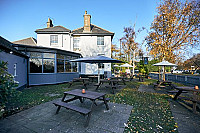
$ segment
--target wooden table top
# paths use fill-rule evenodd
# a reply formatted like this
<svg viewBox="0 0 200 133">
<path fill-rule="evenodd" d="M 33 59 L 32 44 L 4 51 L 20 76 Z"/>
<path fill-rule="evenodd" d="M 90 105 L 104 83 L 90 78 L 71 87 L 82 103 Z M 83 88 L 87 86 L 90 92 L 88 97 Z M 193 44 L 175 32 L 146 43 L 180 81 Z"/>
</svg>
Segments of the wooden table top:
<svg viewBox="0 0 200 133">
<path fill-rule="evenodd" d="M 187 91 L 200 92 L 200 89 L 194 89 L 194 87 L 183 86 L 179 86 L 175 88 L 179 90 Z"/>
<path fill-rule="evenodd" d="M 63 93 L 71 95 L 78 96 L 90 99 L 94 100 L 99 98 L 107 94 L 103 93 L 96 92 L 85 90 L 85 94 L 84 92 L 83 94 L 81 89 L 77 89 L 73 90 L 65 92 Z"/>
</svg>

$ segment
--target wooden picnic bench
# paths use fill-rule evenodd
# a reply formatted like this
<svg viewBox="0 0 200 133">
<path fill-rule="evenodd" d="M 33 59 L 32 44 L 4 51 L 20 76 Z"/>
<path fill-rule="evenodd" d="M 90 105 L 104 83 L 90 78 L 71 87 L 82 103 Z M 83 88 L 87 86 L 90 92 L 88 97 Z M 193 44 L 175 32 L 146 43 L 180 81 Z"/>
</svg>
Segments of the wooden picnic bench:
<svg viewBox="0 0 200 133">
<path fill-rule="evenodd" d="M 89 85 L 89 78 L 75 78 L 71 81 L 67 83 L 69 84 L 68 88 L 70 88 L 74 82 L 82 82 L 82 83 L 85 88 L 86 89 L 87 89 L 87 85 Z"/>
<path fill-rule="evenodd" d="M 117 89 L 118 82 L 122 82 L 116 79 L 108 79 L 110 80 L 106 79 L 101 79 L 99 83 L 93 85 L 96 86 L 97 86 L 96 89 L 97 91 L 101 85 L 105 83 L 108 83 L 110 85 L 105 87 L 111 87 L 112 92 L 114 95 L 114 90 Z"/>
<path fill-rule="evenodd" d="M 155 83 L 153 83 L 154 87 L 154 88 L 163 87 L 169 86 L 172 87 L 172 82 L 170 81 L 161 81 L 159 80 Z"/>
<path fill-rule="evenodd" d="M 140 82 L 144 82 L 145 75 L 139 75 L 139 80 Z"/>
<path fill-rule="evenodd" d="M 86 91 L 86 93 L 82 93 L 82 90 L 78 89 L 77 89 L 69 91 L 65 92 L 64 91 L 64 95 L 61 101 L 54 102 L 53 104 L 58 107 L 56 111 L 56 114 L 58 114 L 61 107 L 72 110 L 78 112 L 83 115 L 86 116 L 87 116 L 87 118 L 85 126 L 88 126 L 92 111 L 93 111 L 95 107 L 100 105 L 103 104 L 105 104 L 107 110 L 109 110 L 108 104 L 106 103 L 110 100 L 109 98 L 105 98 L 106 93 L 101 93 L 89 91 Z M 70 104 L 71 101 L 72 101 L 79 99 L 82 104 L 85 101 L 82 99 L 88 99 L 92 101 L 92 103 L 90 109 L 89 109 L 82 107 Z M 65 100 L 65 99 L 67 95 L 72 95 L 75 97 Z M 97 105 L 96 100 L 100 100 L 104 101 L 102 103 L 98 105 Z M 94 106 L 95 104 L 96 106 Z"/>
<path fill-rule="evenodd" d="M 178 91 L 174 97 L 173 100 L 175 100 L 179 99 L 191 101 L 193 104 L 193 113 L 196 113 L 196 109 L 197 103 L 200 104 L 200 100 L 199 96 L 200 90 L 198 89 L 194 89 L 194 87 L 182 86 L 178 86 L 180 87 L 176 87 L 176 88 Z M 193 93 L 192 97 L 180 97 L 180 94 L 184 92 L 182 91 L 192 92 Z"/>
</svg>

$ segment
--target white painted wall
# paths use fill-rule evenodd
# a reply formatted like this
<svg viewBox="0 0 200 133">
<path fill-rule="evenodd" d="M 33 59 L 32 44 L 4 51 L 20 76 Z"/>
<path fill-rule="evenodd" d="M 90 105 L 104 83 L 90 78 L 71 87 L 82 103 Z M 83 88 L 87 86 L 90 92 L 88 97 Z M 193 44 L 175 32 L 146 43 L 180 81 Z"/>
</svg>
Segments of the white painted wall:
<svg viewBox="0 0 200 133">
<path fill-rule="evenodd" d="M 40 46 L 55 48 L 63 49 L 64 50 L 71 51 L 70 42 L 70 35 L 68 34 L 37 34 L 37 45 Z M 50 35 L 58 35 L 58 44 L 56 47 L 55 45 L 53 46 L 50 45 Z"/>
<path fill-rule="evenodd" d="M 97 45 L 97 36 L 81 36 L 80 43 L 80 49 L 81 49 L 80 53 L 81 53 L 83 57 L 90 56 L 95 56 L 99 54 L 103 54 L 107 57 L 111 57 L 111 36 L 104 36 L 104 44 L 103 46 Z M 82 63 L 81 68 L 82 66 L 81 74 L 97 74 L 98 72 L 97 65 L 95 64 Z M 104 71 L 99 71 L 101 72 L 99 73 L 103 74 L 105 70 L 106 71 L 111 71 L 111 64 L 109 63 L 105 63 L 104 66 Z"/>
<path fill-rule="evenodd" d="M 107 57 L 111 57 L 111 36 L 104 36 L 104 45 L 102 46 L 97 45 L 97 36 L 80 36 L 80 51 L 76 51 L 74 52 L 81 53 L 83 57 L 90 56 L 95 56 L 99 54 L 103 54 Z M 71 38 L 69 34 L 37 34 L 37 45 L 40 46 L 55 48 L 57 48 L 69 51 L 73 51 L 73 35 Z M 81 66 L 81 74 L 97 74 L 98 72 L 97 65 L 95 64 L 82 63 Z M 58 46 L 50 46 L 50 35 L 58 35 Z M 104 72 L 105 71 L 111 71 L 111 65 L 110 63 L 106 63 L 105 65 L 104 63 L 104 70 L 99 73 L 103 74 Z"/>
</svg>

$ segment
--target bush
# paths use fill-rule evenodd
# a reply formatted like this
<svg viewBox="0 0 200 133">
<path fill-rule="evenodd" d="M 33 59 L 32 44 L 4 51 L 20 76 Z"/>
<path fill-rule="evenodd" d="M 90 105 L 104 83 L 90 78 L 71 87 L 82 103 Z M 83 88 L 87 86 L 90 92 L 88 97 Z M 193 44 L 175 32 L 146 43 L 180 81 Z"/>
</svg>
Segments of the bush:
<svg viewBox="0 0 200 133">
<path fill-rule="evenodd" d="M 4 111 L 5 106 L 8 101 L 8 99 L 9 97 L 14 95 L 15 94 L 14 91 L 15 90 L 14 87 L 17 87 L 18 84 L 17 83 L 14 79 L 14 76 L 8 73 L 7 70 L 8 68 L 7 67 L 8 63 L 3 61 L 0 61 L 0 117 L 1 117 Z"/>
</svg>

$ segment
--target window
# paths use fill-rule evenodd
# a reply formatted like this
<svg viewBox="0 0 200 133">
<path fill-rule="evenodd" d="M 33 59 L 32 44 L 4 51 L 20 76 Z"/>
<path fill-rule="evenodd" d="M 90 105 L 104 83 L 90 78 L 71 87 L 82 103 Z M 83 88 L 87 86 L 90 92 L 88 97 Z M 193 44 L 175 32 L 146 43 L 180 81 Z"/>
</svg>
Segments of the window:
<svg viewBox="0 0 200 133">
<path fill-rule="evenodd" d="M 57 46 L 58 44 L 58 35 L 51 35 L 50 38 L 50 45 L 53 46 Z"/>
<path fill-rule="evenodd" d="M 74 37 L 73 40 L 73 49 L 74 51 L 79 50 L 80 50 L 80 37 Z"/>
<path fill-rule="evenodd" d="M 78 62 L 72 62 L 72 70 L 73 72 L 77 72 L 77 66 L 78 68 L 77 63 Z"/>
<path fill-rule="evenodd" d="M 55 67 L 57 67 L 57 73 L 70 72 L 77 72 L 77 67 L 78 69 L 77 63 L 73 63 L 69 62 L 69 60 L 78 58 L 78 57 L 66 55 L 60 54 L 56 54 L 56 56 L 55 57 L 55 53 L 44 53 L 34 52 L 30 52 L 30 56 L 29 60 L 30 66 L 30 73 L 55 73 Z M 15 65 L 14 67 L 14 71 L 16 69 Z M 15 71 L 14 74 L 17 74 Z M 56 64 L 55 62 L 56 60 Z"/>
<path fill-rule="evenodd" d="M 55 62 L 54 64 L 55 57 L 55 54 L 49 53 L 43 53 L 43 73 L 54 73 L 54 66 Z"/>
<path fill-rule="evenodd" d="M 54 59 L 43 59 L 43 73 L 54 73 Z"/>
<path fill-rule="evenodd" d="M 30 60 L 29 58 L 30 66 L 30 73 L 42 73 L 42 53 L 32 52 L 30 54 Z"/>
<path fill-rule="evenodd" d="M 30 63 L 30 73 L 42 73 L 42 59 L 35 58 L 31 58 L 29 59 Z"/>
<path fill-rule="evenodd" d="M 57 72 L 60 73 L 64 72 L 64 60 L 65 58 L 64 57 L 66 56 L 58 54 L 57 55 Z"/>
<path fill-rule="evenodd" d="M 99 69 L 104 69 L 104 64 L 103 63 L 99 63 L 98 66 Z"/>
<path fill-rule="evenodd" d="M 71 72 L 72 71 L 71 62 L 66 61 L 65 64 L 65 71 L 67 72 Z"/>
<path fill-rule="evenodd" d="M 104 45 L 104 37 L 102 36 L 98 36 L 97 39 L 97 45 Z"/>
</svg>

